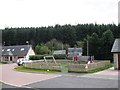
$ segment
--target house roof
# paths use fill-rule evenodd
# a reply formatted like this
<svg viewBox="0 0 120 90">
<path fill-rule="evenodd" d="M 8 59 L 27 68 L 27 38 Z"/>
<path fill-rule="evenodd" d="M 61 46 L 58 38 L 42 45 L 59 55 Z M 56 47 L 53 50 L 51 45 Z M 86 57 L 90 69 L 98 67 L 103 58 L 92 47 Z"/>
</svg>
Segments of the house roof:
<svg viewBox="0 0 120 90">
<path fill-rule="evenodd" d="M 27 55 L 29 48 L 30 50 L 31 45 L 20 45 L 16 46 L 2 46 L 2 53 L 3 57 L 5 55 L 10 55 L 19 56 L 23 56 Z"/>
<path fill-rule="evenodd" d="M 82 48 L 68 48 L 68 52 L 82 52 Z"/>
<path fill-rule="evenodd" d="M 120 52 L 120 39 L 116 39 L 113 45 L 111 52 Z"/>
<path fill-rule="evenodd" d="M 57 50 L 52 53 L 54 54 L 66 54 L 66 50 Z"/>
</svg>

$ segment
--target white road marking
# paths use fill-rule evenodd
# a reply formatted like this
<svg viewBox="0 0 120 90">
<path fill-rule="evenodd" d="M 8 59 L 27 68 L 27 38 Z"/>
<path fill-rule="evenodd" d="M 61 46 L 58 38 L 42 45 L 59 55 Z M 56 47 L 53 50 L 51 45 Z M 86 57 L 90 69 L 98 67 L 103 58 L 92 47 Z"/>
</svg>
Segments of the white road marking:
<svg viewBox="0 0 120 90">
<path fill-rule="evenodd" d="M 35 81 L 28 83 L 21 85 L 24 86 L 29 85 L 35 83 L 47 80 L 59 77 L 63 76 L 62 75 L 58 75 L 47 79 L 43 79 L 41 80 Z"/>
<path fill-rule="evenodd" d="M 21 87 L 25 85 L 31 84 L 37 82 L 39 82 L 45 80 L 54 78 L 62 76 L 58 74 L 43 74 L 31 73 L 19 72 L 14 70 L 14 69 L 16 65 L 14 64 L 7 64 L 5 65 L 1 65 L 0 68 L 2 68 L 2 72 L 1 70 L 2 73 L 0 75 L 1 76 L 3 77 L 0 77 L 0 81 L 1 81 L 6 84 L 8 84 L 14 86 Z"/>
<path fill-rule="evenodd" d="M 92 78 L 105 79 L 118 80 L 118 77 L 116 76 L 112 76 L 104 75 L 100 75 L 88 74 L 90 75 L 76 76 L 79 77 Z"/>
</svg>

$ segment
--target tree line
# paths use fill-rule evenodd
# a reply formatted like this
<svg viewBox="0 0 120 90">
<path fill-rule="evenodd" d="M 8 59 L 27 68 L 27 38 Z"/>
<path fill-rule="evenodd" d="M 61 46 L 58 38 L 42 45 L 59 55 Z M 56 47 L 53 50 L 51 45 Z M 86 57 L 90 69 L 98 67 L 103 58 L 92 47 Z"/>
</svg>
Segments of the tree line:
<svg viewBox="0 0 120 90">
<path fill-rule="evenodd" d="M 112 56 L 110 52 L 111 49 L 115 38 L 120 38 L 120 25 L 110 24 L 87 24 L 69 25 L 71 24 L 65 25 L 58 25 L 58 24 L 54 26 L 42 27 L 30 27 L 12 28 L 5 28 L 2 32 L 2 40 L 3 44 L 7 46 L 10 45 L 25 45 L 27 40 L 33 47 L 35 49 L 37 45 L 41 45 L 42 47 L 42 44 L 48 45 L 48 47 L 50 51 L 51 49 L 49 48 L 53 47 L 52 49 L 55 49 L 54 46 L 49 47 L 51 45 L 49 45 L 51 40 L 57 40 L 57 43 L 58 41 L 60 45 L 58 45 L 59 48 L 62 44 L 63 45 L 65 50 L 65 45 L 69 46 L 70 47 L 82 47 L 83 49 L 83 55 L 86 55 L 87 53 L 87 45 L 88 43 L 89 51 L 89 55 L 94 55 L 96 59 L 112 59 Z M 57 47 L 56 49 L 58 49 Z"/>
</svg>

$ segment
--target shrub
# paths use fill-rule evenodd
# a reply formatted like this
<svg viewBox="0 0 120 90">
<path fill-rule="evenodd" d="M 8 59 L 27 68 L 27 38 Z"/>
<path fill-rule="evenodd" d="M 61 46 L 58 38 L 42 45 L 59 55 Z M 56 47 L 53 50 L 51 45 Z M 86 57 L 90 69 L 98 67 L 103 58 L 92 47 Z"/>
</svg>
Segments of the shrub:
<svg viewBox="0 0 120 90">
<path fill-rule="evenodd" d="M 31 57 L 30 55 L 30 60 L 39 60 L 43 59 L 44 55 L 32 55 Z"/>
<path fill-rule="evenodd" d="M 36 45 L 35 50 L 36 53 L 39 54 L 49 54 L 50 52 L 49 48 L 44 44 L 40 44 L 42 45 Z"/>
<path fill-rule="evenodd" d="M 55 54 L 53 55 L 55 59 L 66 59 L 66 55 L 64 54 Z"/>
<path fill-rule="evenodd" d="M 4 64 L 8 64 L 8 62 L 7 61 L 4 61 L 0 62 L 0 63 Z"/>
</svg>

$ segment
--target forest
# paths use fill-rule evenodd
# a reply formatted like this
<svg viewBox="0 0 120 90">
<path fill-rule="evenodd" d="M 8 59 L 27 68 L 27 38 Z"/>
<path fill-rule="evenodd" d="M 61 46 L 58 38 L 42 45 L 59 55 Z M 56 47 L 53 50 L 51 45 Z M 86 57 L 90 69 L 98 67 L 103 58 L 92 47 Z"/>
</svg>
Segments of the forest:
<svg viewBox="0 0 120 90">
<path fill-rule="evenodd" d="M 62 49 L 66 49 L 69 47 L 82 47 L 83 49 L 83 55 L 87 55 L 87 46 L 89 49 L 89 55 L 94 55 L 95 57 L 95 59 L 100 59 L 98 60 L 105 59 L 103 60 L 107 59 L 112 60 L 112 56 L 111 49 L 115 38 L 120 38 L 120 25 L 110 24 L 96 24 L 90 23 L 92 24 L 85 24 L 69 25 L 71 24 L 63 25 L 59 25 L 43 27 L 26 27 L 10 28 L 6 28 L 3 30 L 2 31 L 2 41 L 3 45 L 7 46 L 10 45 L 24 45 L 29 44 L 33 46 L 33 48 L 37 54 L 41 54 L 38 52 L 40 51 L 39 47 L 43 47 L 41 48 L 44 49 L 42 53 L 45 54 L 53 51 L 54 50 Z"/>
</svg>

